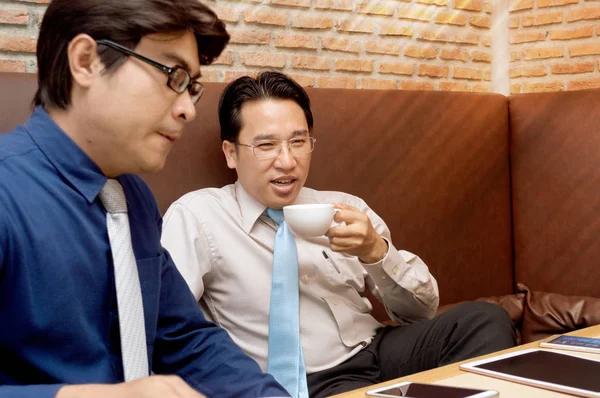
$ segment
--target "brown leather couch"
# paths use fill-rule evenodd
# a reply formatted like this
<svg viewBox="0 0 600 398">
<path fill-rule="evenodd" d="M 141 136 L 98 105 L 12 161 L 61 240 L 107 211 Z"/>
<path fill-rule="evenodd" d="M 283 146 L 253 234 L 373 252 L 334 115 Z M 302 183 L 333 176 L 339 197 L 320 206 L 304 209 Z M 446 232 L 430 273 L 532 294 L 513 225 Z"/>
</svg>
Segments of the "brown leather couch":
<svg viewBox="0 0 600 398">
<path fill-rule="evenodd" d="M 428 265 L 439 283 L 442 305 L 478 299 L 499 303 L 509 312 L 519 330 L 521 342 L 527 342 L 555 334 L 600 323 L 600 129 L 600 90 L 519 95 L 509 98 L 494 94 L 411 91 L 387 91 L 324 89 L 309 89 L 315 120 L 314 135 L 317 139 L 308 186 L 318 189 L 345 191 L 362 197 L 388 223 L 396 246 L 417 253 Z M 155 175 L 145 176 L 163 212 L 178 197 L 191 190 L 212 186 L 218 187 L 234 181 L 236 176 L 227 168 L 222 154 L 217 115 L 218 98 L 224 84 L 207 84 L 205 95 L 198 105 L 198 114 L 174 149 L 164 171 Z M 0 73 L 0 132 L 7 132 L 26 120 L 36 84 L 35 75 Z M 386 318 L 381 308 L 375 308 L 379 319 Z"/>
</svg>

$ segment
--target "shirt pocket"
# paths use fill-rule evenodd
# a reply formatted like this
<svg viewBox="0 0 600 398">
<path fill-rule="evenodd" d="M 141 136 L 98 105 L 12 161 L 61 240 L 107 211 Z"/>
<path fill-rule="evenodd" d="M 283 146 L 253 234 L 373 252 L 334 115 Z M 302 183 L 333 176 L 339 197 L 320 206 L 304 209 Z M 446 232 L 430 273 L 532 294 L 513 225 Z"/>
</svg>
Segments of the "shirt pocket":
<svg viewBox="0 0 600 398">
<path fill-rule="evenodd" d="M 372 307 L 368 300 L 362 297 L 359 293 L 365 290 L 365 283 L 362 271 L 363 269 L 356 259 L 344 256 L 334 254 L 330 251 L 326 251 L 328 258 L 323 258 L 315 263 L 316 267 L 326 280 L 326 284 L 320 284 L 315 288 L 313 284 L 313 290 L 317 290 L 320 297 L 325 300 L 334 314 L 339 314 L 340 308 L 350 309 L 351 312 L 362 313 L 369 313 Z M 341 319 L 345 317 L 340 315 Z"/>
<path fill-rule="evenodd" d="M 325 277 L 327 281 L 331 286 L 339 288 L 343 286 L 353 289 L 357 293 L 364 291 L 365 285 L 365 273 L 364 269 L 355 256 L 348 256 L 341 253 L 335 253 L 330 250 L 322 250 L 327 256 L 327 259 L 323 254 L 317 262 L 316 266 Z"/>
<path fill-rule="evenodd" d="M 345 297 L 337 296 L 327 296 L 322 298 L 327 304 L 338 326 L 341 340 L 346 346 L 351 348 L 375 334 L 375 330 L 381 326 L 370 314 L 371 306 L 361 297 L 354 291 L 349 288 Z"/>
</svg>

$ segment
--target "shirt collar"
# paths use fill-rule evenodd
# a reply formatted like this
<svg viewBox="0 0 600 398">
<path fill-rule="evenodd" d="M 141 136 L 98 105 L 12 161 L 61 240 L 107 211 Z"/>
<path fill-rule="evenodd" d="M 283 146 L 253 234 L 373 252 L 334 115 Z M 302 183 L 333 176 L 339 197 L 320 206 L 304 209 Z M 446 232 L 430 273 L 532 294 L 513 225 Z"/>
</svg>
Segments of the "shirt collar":
<svg viewBox="0 0 600 398">
<path fill-rule="evenodd" d="M 242 222 L 242 227 L 246 234 L 249 234 L 256 222 L 265 212 L 267 208 L 266 206 L 260 203 L 247 193 L 238 180 L 235 184 L 235 191 L 236 199 L 239 205 Z M 305 187 L 303 187 L 292 204 L 296 204 L 317 203 L 314 198 L 306 194 L 308 193 Z"/>
<path fill-rule="evenodd" d="M 24 126 L 31 138 L 47 158 L 58 171 L 89 203 L 93 202 L 108 179 L 95 163 L 54 121 L 42 107 L 38 107 Z"/>
<path fill-rule="evenodd" d="M 242 221 L 242 227 L 246 234 L 249 234 L 258 219 L 266 211 L 266 206 L 257 201 L 246 192 L 238 180 L 235 184 L 235 192 L 238 204 L 239 204 Z"/>
</svg>

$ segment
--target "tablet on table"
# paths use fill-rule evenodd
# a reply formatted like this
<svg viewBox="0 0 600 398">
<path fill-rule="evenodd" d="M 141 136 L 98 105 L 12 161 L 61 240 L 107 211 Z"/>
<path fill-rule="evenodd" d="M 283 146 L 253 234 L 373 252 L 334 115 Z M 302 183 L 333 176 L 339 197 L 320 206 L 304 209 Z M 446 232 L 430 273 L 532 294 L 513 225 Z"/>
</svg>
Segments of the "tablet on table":
<svg viewBox="0 0 600 398">
<path fill-rule="evenodd" d="M 574 354 L 566 353 L 559 353 L 537 349 L 529 349 L 471 362 L 460 365 L 460 369 L 479 374 L 546 389 L 584 397 L 600 398 L 600 360 L 595 360 L 579 357 Z"/>
</svg>

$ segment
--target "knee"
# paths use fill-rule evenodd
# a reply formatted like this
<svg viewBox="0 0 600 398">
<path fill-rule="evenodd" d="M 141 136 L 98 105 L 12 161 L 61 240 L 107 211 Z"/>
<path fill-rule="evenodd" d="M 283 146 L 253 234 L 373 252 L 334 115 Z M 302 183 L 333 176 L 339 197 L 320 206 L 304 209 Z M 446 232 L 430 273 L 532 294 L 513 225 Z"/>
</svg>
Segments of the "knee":
<svg viewBox="0 0 600 398">
<path fill-rule="evenodd" d="M 472 326 L 492 328 L 499 330 L 513 330 L 514 328 L 513 323 L 508 312 L 499 305 L 487 302 L 479 301 L 475 301 L 459 305 L 463 320 Z"/>
<path fill-rule="evenodd" d="M 462 337 L 468 344 L 469 356 L 471 357 L 512 347 L 516 345 L 516 332 L 508 312 L 498 305 L 486 302 L 475 301 L 462 304 L 457 306 L 455 316 L 456 333 Z"/>
<path fill-rule="evenodd" d="M 489 345 L 494 347 L 495 350 L 513 347 L 517 344 L 517 339 L 516 330 L 512 320 L 508 312 L 499 305 L 486 302 L 473 302 L 470 306 L 470 311 L 472 319 L 473 325 L 476 329 L 476 333 L 481 339 L 490 341 Z"/>
</svg>

